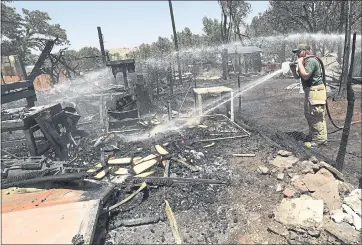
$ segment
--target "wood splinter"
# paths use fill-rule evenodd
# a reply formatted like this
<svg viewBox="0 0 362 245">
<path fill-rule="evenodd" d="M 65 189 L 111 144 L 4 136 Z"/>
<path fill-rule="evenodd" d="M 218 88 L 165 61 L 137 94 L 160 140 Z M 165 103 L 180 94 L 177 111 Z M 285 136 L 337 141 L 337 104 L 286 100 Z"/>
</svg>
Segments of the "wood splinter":
<svg viewBox="0 0 362 245">
<path fill-rule="evenodd" d="M 233 156 L 238 157 L 254 157 L 257 155 L 255 154 L 232 154 Z"/>
</svg>

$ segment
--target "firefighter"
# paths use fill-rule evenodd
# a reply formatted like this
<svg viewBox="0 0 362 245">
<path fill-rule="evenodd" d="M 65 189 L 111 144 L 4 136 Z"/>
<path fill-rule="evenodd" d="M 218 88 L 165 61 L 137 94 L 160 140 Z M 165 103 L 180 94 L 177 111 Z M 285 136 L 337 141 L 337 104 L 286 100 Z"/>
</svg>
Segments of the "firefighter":
<svg viewBox="0 0 362 245">
<path fill-rule="evenodd" d="M 297 48 L 292 51 L 294 53 L 298 56 L 297 62 L 291 63 L 290 66 L 294 76 L 297 79 L 301 78 L 301 81 L 305 95 L 304 108 L 305 117 L 308 123 L 309 129 L 309 134 L 305 143 L 305 147 L 315 147 L 321 145 L 325 145 L 327 142 L 327 130 L 325 118 L 325 106 L 327 97 L 325 84 L 323 82 L 320 60 L 311 54 L 311 49 L 309 45 L 305 44 L 299 44 Z M 298 74 L 297 71 L 297 66 L 298 68 Z"/>
</svg>

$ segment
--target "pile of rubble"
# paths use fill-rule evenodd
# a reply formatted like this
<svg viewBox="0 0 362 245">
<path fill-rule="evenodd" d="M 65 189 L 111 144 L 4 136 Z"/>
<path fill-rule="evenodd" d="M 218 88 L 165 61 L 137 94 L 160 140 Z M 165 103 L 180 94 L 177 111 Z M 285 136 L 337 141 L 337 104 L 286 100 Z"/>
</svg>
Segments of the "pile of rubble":
<svg viewBox="0 0 362 245">
<path fill-rule="evenodd" d="M 285 238 L 289 244 L 308 243 L 333 243 L 338 242 L 351 244 L 360 243 L 362 196 L 361 189 L 352 190 L 352 186 L 344 181 L 343 176 L 339 171 L 327 163 L 312 157 L 308 160 L 301 161 L 290 152 L 284 150 L 280 150 L 275 158 L 270 162 L 269 166 L 259 166 L 258 170 L 262 175 L 271 174 L 281 182 L 276 185 L 276 191 L 281 193 L 283 198 L 280 204 L 270 216 L 275 221 L 267 228 L 270 232 L 275 233 Z"/>
</svg>

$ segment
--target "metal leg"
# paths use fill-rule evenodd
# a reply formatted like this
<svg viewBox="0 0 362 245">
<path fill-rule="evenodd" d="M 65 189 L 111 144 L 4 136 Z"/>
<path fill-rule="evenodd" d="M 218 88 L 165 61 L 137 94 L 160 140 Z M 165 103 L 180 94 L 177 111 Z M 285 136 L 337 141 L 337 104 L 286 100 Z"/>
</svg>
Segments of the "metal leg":
<svg viewBox="0 0 362 245">
<path fill-rule="evenodd" d="M 105 114 L 108 113 L 104 111 L 104 96 L 102 95 L 100 96 L 99 105 L 99 110 L 100 118 L 101 126 L 105 126 L 104 125 Z"/>
<path fill-rule="evenodd" d="M 32 97 L 28 97 L 26 98 L 27 102 L 27 107 L 30 108 L 35 106 L 36 96 L 30 96 Z"/>
<path fill-rule="evenodd" d="M 28 130 L 23 130 L 26 140 L 29 150 L 31 156 L 37 156 L 37 149 L 35 139 L 33 133 L 30 129 L 26 129 Z"/>
<path fill-rule="evenodd" d="M 234 121 L 234 105 L 233 96 L 233 92 L 230 92 L 231 97 L 230 104 L 230 120 L 233 121 Z"/>
<path fill-rule="evenodd" d="M 199 116 L 202 116 L 202 95 L 200 94 L 198 94 L 198 99 L 197 97 L 198 103 L 198 112 Z"/>
<path fill-rule="evenodd" d="M 123 75 L 125 87 L 128 91 L 129 88 L 128 80 L 127 76 L 127 72 L 125 71 L 123 71 Z"/>
<path fill-rule="evenodd" d="M 197 96 L 195 92 L 194 93 L 194 114 L 196 115 L 197 101 Z"/>
</svg>

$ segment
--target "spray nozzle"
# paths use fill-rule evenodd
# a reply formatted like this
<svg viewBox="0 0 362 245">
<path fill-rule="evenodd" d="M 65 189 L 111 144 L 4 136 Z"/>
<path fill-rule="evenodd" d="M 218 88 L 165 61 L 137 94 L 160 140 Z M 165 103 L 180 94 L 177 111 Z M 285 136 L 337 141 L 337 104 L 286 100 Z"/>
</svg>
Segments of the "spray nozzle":
<svg viewBox="0 0 362 245">
<path fill-rule="evenodd" d="M 298 62 L 296 61 L 292 61 L 294 62 L 290 62 L 289 65 L 290 67 L 295 66 L 297 66 Z"/>
</svg>

